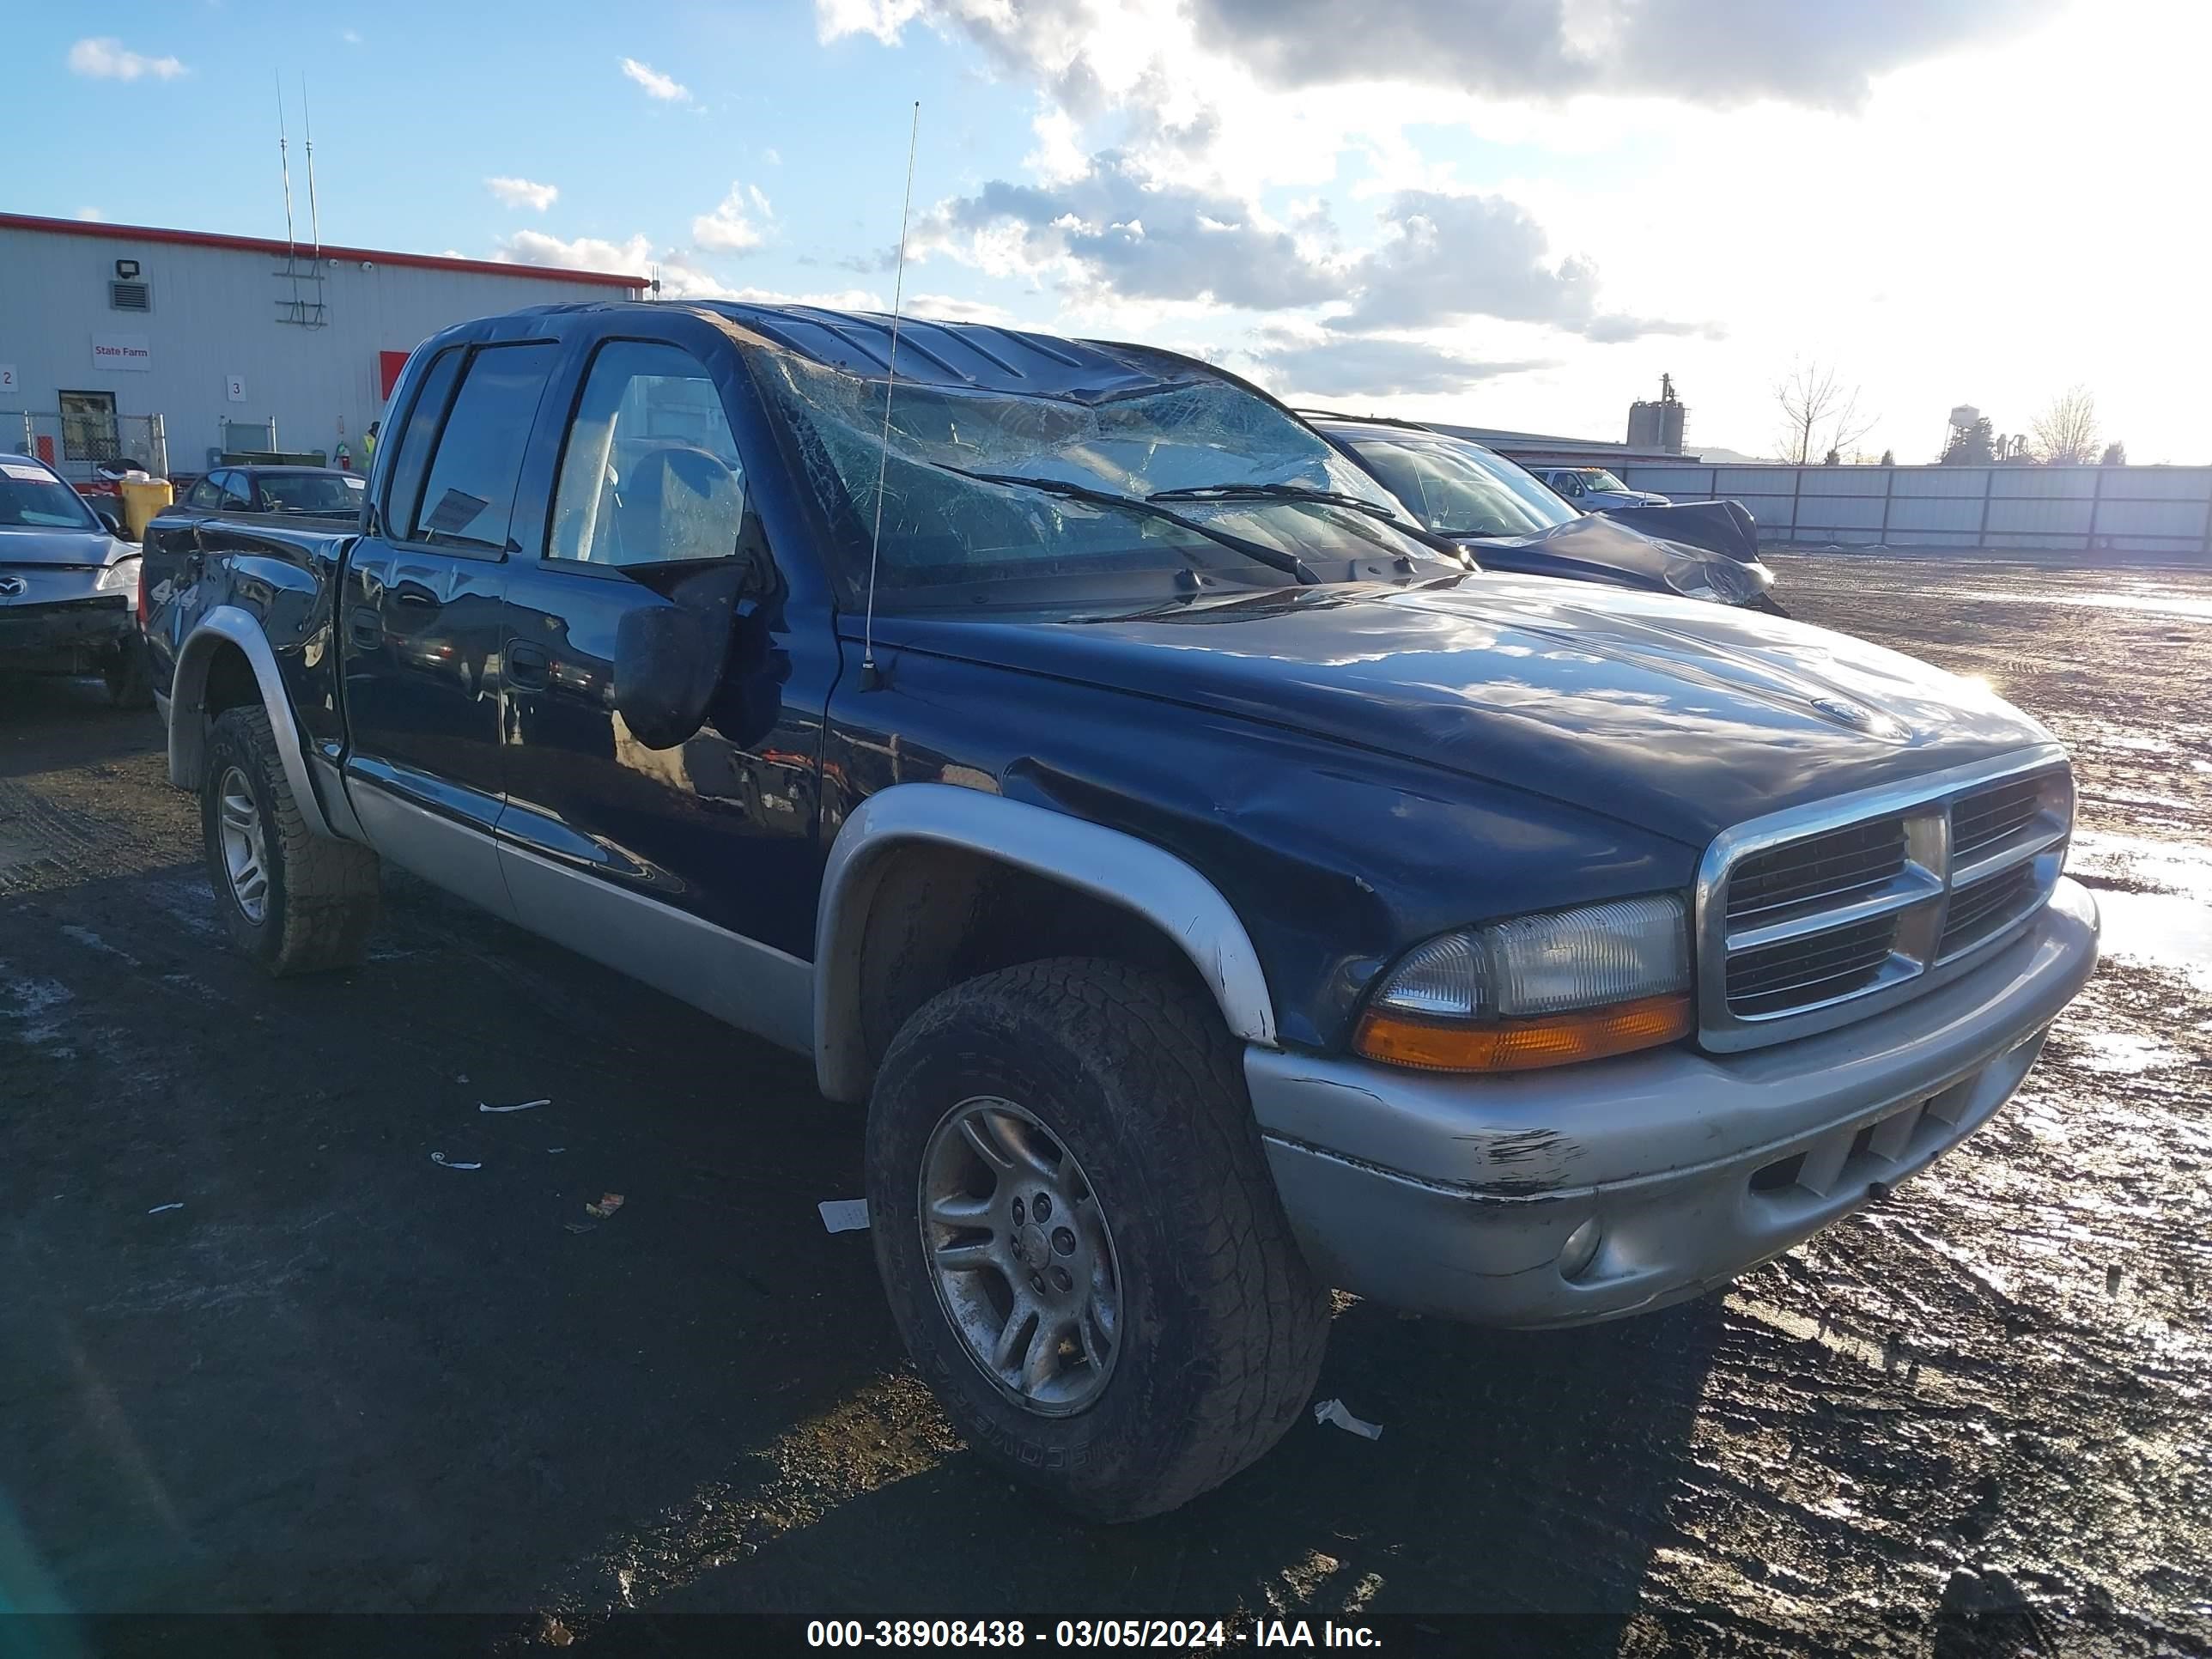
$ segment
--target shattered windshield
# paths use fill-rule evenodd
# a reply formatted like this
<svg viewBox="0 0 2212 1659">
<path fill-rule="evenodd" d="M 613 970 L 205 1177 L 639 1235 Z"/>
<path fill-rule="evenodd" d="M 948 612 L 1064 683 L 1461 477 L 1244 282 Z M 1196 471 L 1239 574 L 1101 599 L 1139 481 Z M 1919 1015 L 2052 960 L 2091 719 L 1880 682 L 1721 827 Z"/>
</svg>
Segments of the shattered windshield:
<svg viewBox="0 0 2212 1659">
<path fill-rule="evenodd" d="M 1358 440 L 1354 447 L 1430 529 L 1449 535 L 1513 537 L 1533 535 L 1575 520 L 1579 515 L 1558 496 L 1528 478 L 1524 491 L 1508 476 L 1512 465 L 1473 447 L 1448 441 L 1390 439 Z"/>
<path fill-rule="evenodd" d="M 758 378 L 795 428 L 809 485 L 842 534 L 850 577 L 864 579 L 882 476 L 881 592 L 1012 576 L 1193 568 L 1233 573 L 1237 580 L 1280 583 L 1286 574 L 1141 504 L 1159 495 L 1176 516 L 1316 564 L 1403 557 L 1437 561 L 1431 548 L 1362 506 L 1235 494 L 1284 486 L 1344 496 L 1402 518 L 1400 504 L 1312 431 L 1262 398 L 1227 383 L 1194 379 L 1095 402 L 898 382 L 891 400 L 888 445 L 884 441 L 884 380 L 852 375 L 781 351 L 753 353 Z M 1135 507 L 1024 487 L 1015 479 L 1034 479 L 1135 500 Z M 1223 489 L 1222 498 L 1194 499 L 1175 492 Z"/>
</svg>

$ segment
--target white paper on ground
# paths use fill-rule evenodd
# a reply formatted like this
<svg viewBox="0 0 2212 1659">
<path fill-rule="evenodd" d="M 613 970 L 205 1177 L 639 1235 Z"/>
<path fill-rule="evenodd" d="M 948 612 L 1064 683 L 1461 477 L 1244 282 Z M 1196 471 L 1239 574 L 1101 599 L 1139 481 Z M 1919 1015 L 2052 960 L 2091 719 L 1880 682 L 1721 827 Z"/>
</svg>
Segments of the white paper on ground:
<svg viewBox="0 0 2212 1659">
<path fill-rule="evenodd" d="M 826 1231 L 831 1233 L 866 1229 L 870 1225 L 866 1199 L 821 1201 L 817 1206 Z"/>
<path fill-rule="evenodd" d="M 182 1202 L 172 1202 L 152 1207 L 147 1213 L 150 1216 L 182 1209 L 184 1206 Z"/>
<path fill-rule="evenodd" d="M 1342 1429 L 1371 1440 L 1379 1440 L 1383 1431 L 1381 1425 L 1361 1419 L 1350 1413 L 1340 1400 L 1334 1398 L 1316 1404 L 1314 1409 L 1316 1423 L 1330 1423 Z"/>
<path fill-rule="evenodd" d="M 493 1113 L 496 1114 L 517 1112 L 533 1109 L 551 1103 L 550 1097 L 508 1105 L 494 1105 L 479 1103 L 479 1113 Z"/>
<path fill-rule="evenodd" d="M 449 1160 L 442 1152 L 434 1152 L 431 1155 L 431 1160 L 435 1164 L 449 1169 L 463 1170 L 478 1170 L 483 1166 L 478 1162 L 459 1162 Z"/>
</svg>

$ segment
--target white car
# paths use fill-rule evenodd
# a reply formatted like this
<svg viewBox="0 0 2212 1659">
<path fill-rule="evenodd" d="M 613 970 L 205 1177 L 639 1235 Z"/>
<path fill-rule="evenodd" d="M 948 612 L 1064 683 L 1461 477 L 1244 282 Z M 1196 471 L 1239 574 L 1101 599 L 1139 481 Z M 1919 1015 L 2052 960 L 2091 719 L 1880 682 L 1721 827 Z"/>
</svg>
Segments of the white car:
<svg viewBox="0 0 2212 1659">
<path fill-rule="evenodd" d="M 1607 470 L 1598 466 L 1535 466 L 1528 469 L 1567 501 L 1582 510 L 1595 512 L 1611 507 L 1671 505 L 1669 498 L 1656 493 L 1632 489 Z"/>
</svg>

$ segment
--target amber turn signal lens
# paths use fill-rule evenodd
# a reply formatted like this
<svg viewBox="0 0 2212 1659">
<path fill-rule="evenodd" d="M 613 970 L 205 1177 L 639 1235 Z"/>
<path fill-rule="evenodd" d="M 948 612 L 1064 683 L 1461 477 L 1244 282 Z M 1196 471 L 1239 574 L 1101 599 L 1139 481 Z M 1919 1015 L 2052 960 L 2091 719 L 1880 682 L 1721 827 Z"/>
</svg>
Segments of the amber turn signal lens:
<svg viewBox="0 0 2212 1659">
<path fill-rule="evenodd" d="M 1540 1068 L 1607 1057 L 1679 1040 L 1694 1030 L 1691 999 L 1685 994 L 1640 999 L 1600 1008 L 1537 1018 L 1476 1023 L 1429 1020 L 1371 1008 L 1358 1026 L 1353 1048 L 1364 1057 L 1407 1067 L 1449 1072 L 1508 1072 Z"/>
</svg>

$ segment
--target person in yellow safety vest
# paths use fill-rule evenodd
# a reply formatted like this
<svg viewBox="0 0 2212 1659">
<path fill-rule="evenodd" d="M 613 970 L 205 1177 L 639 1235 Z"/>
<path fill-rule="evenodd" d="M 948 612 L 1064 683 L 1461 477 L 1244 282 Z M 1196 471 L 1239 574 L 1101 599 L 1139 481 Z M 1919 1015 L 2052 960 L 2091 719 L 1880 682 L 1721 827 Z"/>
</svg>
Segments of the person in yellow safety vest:
<svg viewBox="0 0 2212 1659">
<path fill-rule="evenodd" d="M 364 474 L 373 469 L 380 423 L 372 420 L 362 436 L 363 469 Z"/>
</svg>

